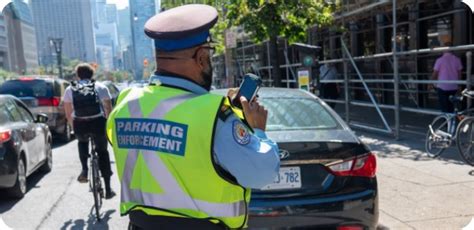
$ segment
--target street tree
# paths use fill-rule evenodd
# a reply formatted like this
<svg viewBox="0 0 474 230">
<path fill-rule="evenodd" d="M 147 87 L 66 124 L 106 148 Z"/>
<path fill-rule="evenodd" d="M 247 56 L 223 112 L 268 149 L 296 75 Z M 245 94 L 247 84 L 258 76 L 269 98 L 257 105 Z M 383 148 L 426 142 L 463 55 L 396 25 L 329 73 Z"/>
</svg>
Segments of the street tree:
<svg viewBox="0 0 474 230">
<path fill-rule="evenodd" d="M 161 5 L 163 10 L 165 10 L 179 6 L 187 4 L 204 4 L 208 5 L 213 6 L 217 9 L 219 15 L 219 19 L 217 23 L 211 30 L 212 40 L 215 46 L 217 55 L 221 54 L 225 51 L 224 38 L 224 32 L 230 22 L 226 18 L 224 14 L 225 5 L 229 4 L 229 0 L 162 0 Z"/>
<path fill-rule="evenodd" d="M 18 75 L 17 73 L 8 71 L 4 69 L 3 70 L 0 66 L 0 83 L 3 82 L 3 81 L 8 79 L 17 77 Z"/>
<path fill-rule="evenodd" d="M 274 86 L 281 87 L 281 78 L 280 63 L 278 57 L 278 37 L 280 36 L 286 39 L 291 43 L 298 42 L 306 43 L 308 34 L 307 31 L 311 26 L 321 26 L 329 24 L 332 19 L 332 13 L 335 6 L 332 1 L 320 0 L 301 0 L 297 1 L 291 0 L 228 0 L 226 6 L 226 18 L 229 22 L 228 26 L 243 26 L 244 29 L 255 42 L 269 41 L 271 62 L 273 73 Z"/>
</svg>

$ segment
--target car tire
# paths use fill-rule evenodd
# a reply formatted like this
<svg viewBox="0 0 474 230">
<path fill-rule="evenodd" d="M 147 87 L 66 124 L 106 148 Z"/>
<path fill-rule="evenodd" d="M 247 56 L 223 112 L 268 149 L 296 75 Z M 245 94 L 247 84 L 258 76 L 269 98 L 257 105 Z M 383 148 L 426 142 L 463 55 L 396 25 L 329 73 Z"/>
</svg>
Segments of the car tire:
<svg viewBox="0 0 474 230">
<path fill-rule="evenodd" d="M 61 137 L 62 141 L 67 143 L 71 141 L 72 140 L 72 136 L 71 132 L 72 132 L 70 125 L 66 123 L 66 126 L 65 126 L 63 135 Z"/>
<path fill-rule="evenodd" d="M 17 165 L 17 176 L 16 181 L 14 186 L 8 190 L 9 195 L 14 198 L 20 199 L 23 198 L 26 192 L 26 168 L 25 163 L 23 158 L 20 158 Z"/>
<path fill-rule="evenodd" d="M 40 170 L 45 173 L 48 173 L 52 171 L 53 164 L 53 160 L 52 151 L 51 141 L 48 141 L 46 144 L 45 148 L 46 154 L 46 159 L 44 163 L 41 167 Z"/>
</svg>

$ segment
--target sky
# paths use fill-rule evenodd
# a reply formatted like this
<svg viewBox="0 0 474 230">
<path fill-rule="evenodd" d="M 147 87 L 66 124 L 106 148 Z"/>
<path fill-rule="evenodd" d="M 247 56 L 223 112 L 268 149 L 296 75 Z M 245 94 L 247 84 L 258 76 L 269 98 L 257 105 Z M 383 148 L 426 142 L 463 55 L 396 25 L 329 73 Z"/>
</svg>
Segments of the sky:
<svg viewBox="0 0 474 230">
<path fill-rule="evenodd" d="M 110 4 L 116 4 L 118 9 L 123 9 L 127 7 L 128 7 L 129 3 L 129 0 L 107 0 L 107 3 Z M 155 4 L 160 5 L 161 0 L 155 0 Z M 1 1 L 3 0 L 0 0 Z"/>
<path fill-rule="evenodd" d="M 116 4 L 118 9 L 123 9 L 127 7 L 128 5 L 128 1 L 130 0 L 107 0 L 107 3 L 110 4 Z"/>
</svg>

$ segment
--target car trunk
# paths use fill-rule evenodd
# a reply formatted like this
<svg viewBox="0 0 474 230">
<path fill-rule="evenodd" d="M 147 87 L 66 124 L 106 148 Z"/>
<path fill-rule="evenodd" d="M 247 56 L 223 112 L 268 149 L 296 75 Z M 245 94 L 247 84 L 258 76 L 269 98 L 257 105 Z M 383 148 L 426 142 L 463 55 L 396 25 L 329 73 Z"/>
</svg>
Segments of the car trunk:
<svg viewBox="0 0 474 230">
<path fill-rule="evenodd" d="M 343 161 L 369 152 L 348 130 L 339 129 L 341 130 L 322 130 L 300 131 L 287 131 L 269 132 L 268 134 L 273 140 L 277 142 L 280 150 L 281 165 L 279 178 L 273 183 L 253 192 L 253 198 L 267 198 L 290 197 L 333 193 L 343 189 L 350 179 L 350 177 L 345 177 L 337 176 L 330 171 L 326 165 Z"/>
</svg>

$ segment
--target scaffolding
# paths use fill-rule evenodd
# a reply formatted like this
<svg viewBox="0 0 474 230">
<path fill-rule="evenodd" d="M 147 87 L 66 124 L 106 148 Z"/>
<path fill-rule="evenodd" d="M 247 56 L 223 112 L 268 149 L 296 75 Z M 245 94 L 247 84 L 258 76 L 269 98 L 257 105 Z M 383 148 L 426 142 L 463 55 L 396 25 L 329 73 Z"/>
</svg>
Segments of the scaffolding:
<svg viewBox="0 0 474 230">
<path fill-rule="evenodd" d="M 353 4 L 348 4 L 335 15 L 335 23 L 348 29 L 341 34 L 327 29 L 314 28 L 309 39 L 309 44 L 322 46 L 325 50 L 320 57 L 319 64 L 334 63 L 340 74 L 337 80 L 322 80 L 321 83 L 336 83 L 342 86 L 342 97 L 336 100 L 323 99 L 327 102 L 340 105 L 337 110 L 350 125 L 360 128 L 389 134 L 399 139 L 401 129 L 407 125 L 401 120 L 400 114 L 416 114 L 432 116 L 441 113 L 433 106 L 436 100 L 428 89 L 428 84 L 445 83 L 454 83 L 470 89 L 474 78 L 472 74 L 472 51 L 474 51 L 472 14 L 460 1 L 384 0 L 377 1 L 357 1 Z M 254 72 L 262 77 L 266 87 L 273 84 L 268 42 L 253 44 L 242 38 L 239 46 L 234 50 L 235 64 L 240 76 L 247 72 Z M 437 56 L 446 51 L 454 52 L 462 59 L 464 68 L 463 79 L 456 81 L 434 81 L 430 79 L 432 65 Z M 282 83 L 287 87 L 297 87 L 297 77 L 294 71 L 302 67 L 301 55 L 283 39 L 279 39 L 279 57 L 282 71 Z M 376 125 L 356 121 L 353 116 L 358 111 L 351 111 L 352 107 L 374 109 L 382 124 Z M 456 45 L 450 46 L 443 45 L 448 39 Z"/>
</svg>

